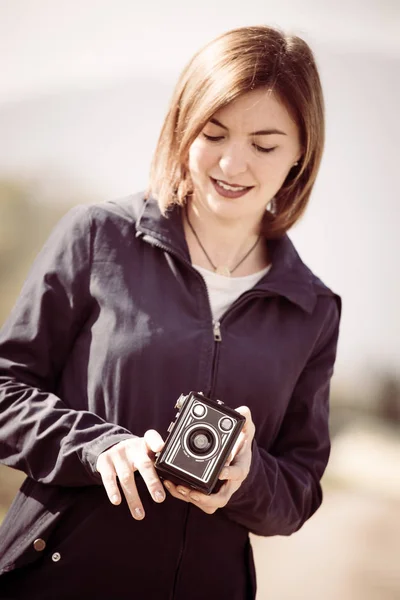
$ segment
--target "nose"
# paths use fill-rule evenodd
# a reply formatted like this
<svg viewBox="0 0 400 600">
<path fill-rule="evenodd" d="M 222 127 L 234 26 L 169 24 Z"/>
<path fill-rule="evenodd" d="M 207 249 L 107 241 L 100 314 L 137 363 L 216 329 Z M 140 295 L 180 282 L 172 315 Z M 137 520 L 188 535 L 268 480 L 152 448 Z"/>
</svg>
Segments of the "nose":
<svg viewBox="0 0 400 600">
<path fill-rule="evenodd" d="M 229 143 L 224 148 L 219 163 L 219 167 L 226 178 L 231 180 L 237 176 L 246 172 L 247 168 L 247 157 L 242 145 L 237 143 Z"/>
</svg>

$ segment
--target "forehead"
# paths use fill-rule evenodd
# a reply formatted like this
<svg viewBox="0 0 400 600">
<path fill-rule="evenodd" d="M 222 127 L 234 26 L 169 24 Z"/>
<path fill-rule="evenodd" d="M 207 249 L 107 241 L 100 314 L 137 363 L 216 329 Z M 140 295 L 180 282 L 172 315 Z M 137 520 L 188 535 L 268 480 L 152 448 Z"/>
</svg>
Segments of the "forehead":
<svg viewBox="0 0 400 600">
<path fill-rule="evenodd" d="M 242 95 L 226 106 L 216 112 L 213 117 L 229 128 L 237 128 L 244 131 L 249 132 L 266 129 L 276 128 L 281 129 L 289 135 L 298 135 L 297 126 L 285 106 L 281 101 L 271 90 L 263 88 L 251 91 Z"/>
</svg>

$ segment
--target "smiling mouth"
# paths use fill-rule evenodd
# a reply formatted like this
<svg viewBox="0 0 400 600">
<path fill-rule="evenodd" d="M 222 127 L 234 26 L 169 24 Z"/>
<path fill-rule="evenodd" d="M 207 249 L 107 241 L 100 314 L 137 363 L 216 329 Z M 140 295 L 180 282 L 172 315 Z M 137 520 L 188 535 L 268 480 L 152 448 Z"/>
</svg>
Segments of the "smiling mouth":
<svg viewBox="0 0 400 600">
<path fill-rule="evenodd" d="M 235 184 L 229 184 L 226 182 L 222 180 L 216 179 L 212 177 L 210 178 L 221 187 L 226 190 L 231 191 L 242 191 L 250 189 L 254 186 L 242 186 Z"/>
<path fill-rule="evenodd" d="M 210 177 L 215 189 L 221 196 L 231 198 L 237 198 L 242 196 L 251 190 L 255 186 L 241 186 L 234 184 L 228 184 L 227 182 Z"/>
</svg>

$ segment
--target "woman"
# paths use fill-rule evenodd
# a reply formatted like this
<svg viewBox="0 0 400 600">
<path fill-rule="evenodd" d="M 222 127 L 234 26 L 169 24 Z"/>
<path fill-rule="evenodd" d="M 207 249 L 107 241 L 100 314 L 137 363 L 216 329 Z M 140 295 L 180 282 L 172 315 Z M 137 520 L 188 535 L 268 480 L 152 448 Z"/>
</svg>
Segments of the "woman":
<svg viewBox="0 0 400 600">
<path fill-rule="evenodd" d="M 28 476 L 1 528 L 0 598 L 129 598 L 242 600 L 255 597 L 256 585 L 248 531 L 261 535 L 288 535 L 299 529 L 321 504 L 320 480 L 329 456 L 328 396 L 338 337 L 340 301 L 301 261 L 286 233 L 304 212 L 318 171 L 324 139 L 323 99 L 313 55 L 304 41 L 266 26 L 236 29 L 219 37 L 194 56 L 179 80 L 156 149 L 148 193 L 93 206 L 77 207 L 62 220 L 38 257 L 0 339 L 0 458 L 4 463 L 25 471 Z M 158 477 L 153 460 L 161 448 L 177 397 L 192 390 L 201 392 L 245 414 L 246 423 L 231 461 L 221 473 L 222 489 L 208 496 Z"/>
</svg>

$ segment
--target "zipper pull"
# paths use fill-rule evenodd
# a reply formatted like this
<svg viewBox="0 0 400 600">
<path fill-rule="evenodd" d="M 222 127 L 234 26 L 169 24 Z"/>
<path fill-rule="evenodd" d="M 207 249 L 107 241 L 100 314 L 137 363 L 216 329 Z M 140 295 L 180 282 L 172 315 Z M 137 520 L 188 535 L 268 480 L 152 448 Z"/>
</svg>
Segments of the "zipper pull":
<svg viewBox="0 0 400 600">
<path fill-rule="evenodd" d="M 220 322 L 218 321 L 213 321 L 213 331 L 214 341 L 219 342 L 223 341 L 222 340 L 221 332 L 220 327 Z"/>
</svg>

